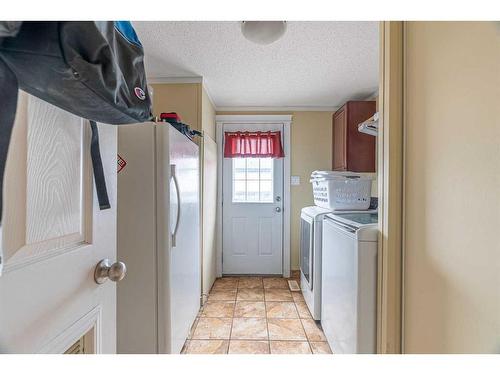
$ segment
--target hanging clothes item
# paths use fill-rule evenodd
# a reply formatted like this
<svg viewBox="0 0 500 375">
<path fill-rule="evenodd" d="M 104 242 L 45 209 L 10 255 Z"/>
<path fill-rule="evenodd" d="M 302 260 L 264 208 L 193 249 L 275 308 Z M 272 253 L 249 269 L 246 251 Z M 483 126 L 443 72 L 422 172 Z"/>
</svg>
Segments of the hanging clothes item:
<svg viewBox="0 0 500 375">
<path fill-rule="evenodd" d="M 144 60 L 143 48 L 130 22 L 125 21 L 45 22 L 14 22 L 0 21 L 0 75 L 2 106 L 2 115 L 0 119 L 0 133 L 2 137 L 0 144 L 0 189 L 3 185 L 3 178 L 8 146 L 15 113 L 17 94 L 17 86 L 28 93 L 76 115 L 93 121 L 108 124 L 122 124 L 144 122 L 152 119 L 151 100 L 148 94 Z M 105 189 L 104 174 L 100 177 L 95 173 L 97 191 Z M 92 152 L 94 172 L 99 169 L 100 158 L 94 159 L 98 153 Z M 93 137 L 97 139 L 97 127 L 92 125 Z M 102 195 L 98 195 L 100 199 L 100 207 L 107 207 L 106 201 L 101 202 Z M 2 207 L 0 200 L 0 216 Z M 96 149 L 95 142 L 92 147 Z"/>
<path fill-rule="evenodd" d="M 189 125 L 183 123 L 179 115 L 175 112 L 170 112 L 166 113 L 160 113 L 160 120 L 163 122 L 167 122 L 174 127 L 180 132 L 186 136 L 191 140 L 193 140 L 194 136 L 198 136 L 202 137 L 203 135 L 202 133 L 196 130 L 190 128 Z"/>
<path fill-rule="evenodd" d="M 259 131 L 257 132 L 225 132 L 224 142 L 224 158 L 264 158 L 268 157 L 273 158 L 282 158 L 284 155 L 281 139 L 281 131 L 273 131 L 263 132 Z"/>
</svg>

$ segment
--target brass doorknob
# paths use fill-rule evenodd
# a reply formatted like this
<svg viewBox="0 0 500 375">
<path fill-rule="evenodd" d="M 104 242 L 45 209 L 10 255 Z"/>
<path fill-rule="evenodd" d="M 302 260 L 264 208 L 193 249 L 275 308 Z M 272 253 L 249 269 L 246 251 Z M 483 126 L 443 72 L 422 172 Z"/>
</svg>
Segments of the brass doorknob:
<svg viewBox="0 0 500 375">
<path fill-rule="evenodd" d="M 125 263 L 121 262 L 116 262 L 112 264 L 109 259 L 102 259 L 96 266 L 94 274 L 94 279 L 97 284 L 102 284 L 108 280 L 108 279 L 114 282 L 117 282 L 121 280 L 125 277 L 127 269 Z"/>
</svg>

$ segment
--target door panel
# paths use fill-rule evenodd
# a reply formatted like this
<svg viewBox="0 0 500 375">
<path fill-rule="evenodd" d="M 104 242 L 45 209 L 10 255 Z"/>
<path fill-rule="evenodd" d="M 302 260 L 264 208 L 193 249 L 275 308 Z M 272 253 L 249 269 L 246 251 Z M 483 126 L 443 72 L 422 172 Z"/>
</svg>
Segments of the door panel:
<svg viewBox="0 0 500 375">
<path fill-rule="evenodd" d="M 273 241 L 273 218 L 265 217 L 259 217 L 259 229 L 258 233 L 259 245 L 258 250 L 259 248 L 259 255 L 272 256 L 273 252 L 272 239 Z"/>
<path fill-rule="evenodd" d="M 240 159 L 224 158 L 223 163 L 223 274 L 282 274 L 283 234 L 282 202 L 283 194 L 283 159 L 260 159 L 252 158 Z M 279 131 L 283 132 L 283 124 L 224 124 L 226 131 Z"/>
<path fill-rule="evenodd" d="M 231 237 L 231 241 L 229 245 L 229 250 L 233 256 L 244 256 L 248 255 L 248 241 L 241 241 L 242 238 L 245 238 L 245 234 L 248 230 L 247 223 L 247 218 L 233 217 L 231 220 L 231 229 L 230 233 Z"/>
<path fill-rule="evenodd" d="M 116 127 L 99 126 L 101 151 L 112 209 L 99 211 L 96 197 L 93 197 L 93 183 L 90 156 L 90 127 L 88 122 L 29 95 L 21 93 L 6 169 L 4 192 L 4 222 L 0 232 L 0 238 L 5 260 L 3 274 L 0 278 L 0 352 L 15 353 L 28 352 L 63 352 L 89 330 L 93 330 L 95 351 L 111 353 L 115 351 L 115 285 L 111 282 L 98 286 L 93 279 L 94 266 L 104 257 L 116 261 Z"/>
<path fill-rule="evenodd" d="M 64 111 L 58 111 L 37 98 L 22 95 L 10 151 L 5 188 L 6 197 L 10 198 L 5 200 L 5 227 L 13 230 L 4 230 L 3 245 L 5 259 L 10 261 L 5 265 L 6 270 L 16 268 L 69 248 L 77 247 L 90 242 L 92 219 L 92 174 L 90 158 L 86 155 L 90 145 L 90 128 L 84 124 L 83 120 Z M 19 111 L 25 111 L 22 117 Z M 60 124 L 66 124 L 62 130 Z"/>
<path fill-rule="evenodd" d="M 172 245 L 170 252 L 170 291 L 171 315 L 170 319 L 172 340 L 171 345 L 171 353 L 180 353 L 190 329 L 199 311 L 201 300 L 201 266 L 199 184 L 199 147 L 171 126 L 160 128 L 169 130 L 170 154 L 170 165 L 175 165 L 175 178 L 179 195 L 178 209 L 179 217 L 175 241 Z"/>
<path fill-rule="evenodd" d="M 338 171 L 343 171 L 347 169 L 346 144 L 346 128 L 347 124 L 346 111 L 344 106 L 343 108 L 334 114 L 333 121 L 333 170 Z"/>
</svg>

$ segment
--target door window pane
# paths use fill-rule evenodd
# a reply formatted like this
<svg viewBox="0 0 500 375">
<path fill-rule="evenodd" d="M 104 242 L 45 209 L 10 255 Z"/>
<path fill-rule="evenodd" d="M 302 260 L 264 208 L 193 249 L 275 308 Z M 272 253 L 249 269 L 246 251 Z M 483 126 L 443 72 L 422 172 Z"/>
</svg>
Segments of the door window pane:
<svg viewBox="0 0 500 375">
<path fill-rule="evenodd" d="M 233 180 L 245 180 L 246 178 L 246 166 L 245 159 L 236 158 L 234 159 L 233 160 Z"/>
<path fill-rule="evenodd" d="M 245 202 L 246 200 L 246 184 L 244 180 L 242 181 L 234 180 L 233 183 L 233 202 Z"/>
<path fill-rule="evenodd" d="M 274 162 L 274 159 L 270 158 L 261 158 L 260 161 L 260 166 L 261 170 L 265 169 L 272 170 Z"/>
<path fill-rule="evenodd" d="M 257 180 L 258 181 L 247 180 L 247 201 L 250 202 L 259 202 L 259 181 Z"/>
<path fill-rule="evenodd" d="M 272 168 L 266 169 L 262 169 L 261 167 L 260 172 L 260 180 L 272 181 L 273 179 L 273 170 Z"/>
<path fill-rule="evenodd" d="M 273 170 L 274 160 L 270 158 L 232 158 L 232 182 L 233 188 L 232 201 L 235 203 L 273 203 Z"/>
<path fill-rule="evenodd" d="M 259 181 L 259 177 L 260 169 L 259 165 L 260 159 L 252 158 L 247 158 L 247 180 L 254 180 Z"/>
<path fill-rule="evenodd" d="M 273 181 L 261 180 L 260 183 L 260 201 L 263 202 L 273 201 Z"/>
</svg>

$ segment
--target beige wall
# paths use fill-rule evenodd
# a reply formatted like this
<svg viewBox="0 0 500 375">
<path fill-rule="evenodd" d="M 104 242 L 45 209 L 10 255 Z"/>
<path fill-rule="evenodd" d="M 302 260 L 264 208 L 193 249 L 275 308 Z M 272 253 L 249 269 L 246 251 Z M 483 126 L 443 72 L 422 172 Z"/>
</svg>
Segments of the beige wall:
<svg viewBox="0 0 500 375">
<path fill-rule="evenodd" d="M 161 112 L 175 112 L 181 117 L 182 121 L 194 129 L 206 132 L 211 138 L 215 140 L 215 109 L 205 89 L 201 83 L 163 83 L 161 84 L 152 84 L 153 92 L 153 111 L 155 116 L 159 116 Z"/>
<path fill-rule="evenodd" d="M 300 259 L 299 255 L 300 217 L 301 208 L 307 206 L 314 205 L 312 187 L 309 179 L 312 171 L 317 170 L 331 170 L 332 162 L 332 112 L 293 112 L 293 119 L 291 137 L 291 174 L 300 176 L 301 182 L 300 186 L 291 186 L 291 193 L 292 197 L 291 208 L 291 265 L 292 269 L 299 269 Z"/>
<path fill-rule="evenodd" d="M 500 28 L 494 23 L 410 22 L 408 26 L 407 41 L 407 111 L 405 205 L 406 216 L 404 310 L 404 350 L 410 353 L 457 353 L 500 352 L 500 79 Z"/>
<path fill-rule="evenodd" d="M 159 116 L 161 112 L 176 112 L 181 118 L 183 122 L 189 125 L 194 129 L 201 130 L 201 114 L 200 109 L 202 96 L 200 83 L 192 83 L 172 84 L 152 84 L 153 92 L 153 111 L 155 116 Z"/>
<path fill-rule="evenodd" d="M 302 207 L 313 205 L 312 185 L 309 182 L 309 178 L 312 171 L 320 169 L 330 170 L 332 159 L 332 112 L 216 112 L 219 114 L 293 114 L 293 119 L 291 129 L 291 174 L 300 176 L 301 182 L 300 186 L 291 186 L 291 269 L 295 270 L 299 269 L 299 246 L 300 224 L 300 211 Z"/>
<path fill-rule="evenodd" d="M 205 89 L 202 86 L 201 95 L 201 119 L 202 129 L 205 133 L 207 135 L 214 140 L 216 139 L 215 128 L 215 115 L 216 115 L 214 106 L 209 97 Z"/>
</svg>

